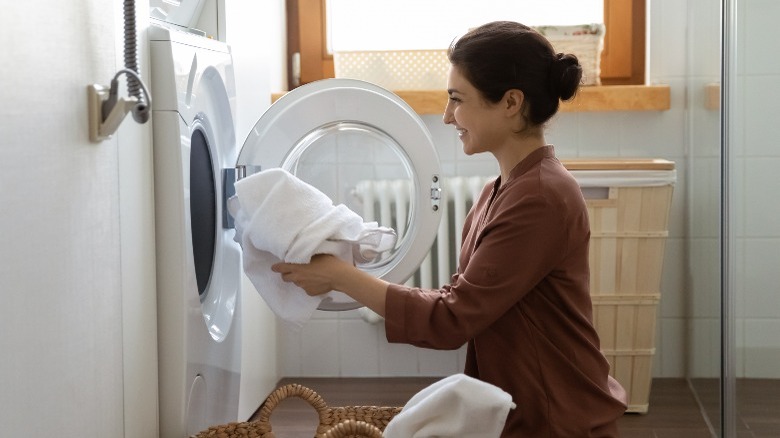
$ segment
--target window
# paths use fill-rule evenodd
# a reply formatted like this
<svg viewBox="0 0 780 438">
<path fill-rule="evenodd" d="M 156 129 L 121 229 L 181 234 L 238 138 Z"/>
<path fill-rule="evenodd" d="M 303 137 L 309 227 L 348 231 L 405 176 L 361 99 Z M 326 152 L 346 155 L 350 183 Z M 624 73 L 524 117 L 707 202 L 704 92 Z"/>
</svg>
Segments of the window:
<svg viewBox="0 0 780 438">
<path fill-rule="evenodd" d="M 445 49 L 452 38 L 468 29 L 495 20 L 516 20 L 528 25 L 577 25 L 603 22 L 603 0 L 383 0 L 327 0 L 326 22 L 329 51 L 394 50 L 414 50 Z M 370 28 L 365 24 L 370 21 Z"/>
<path fill-rule="evenodd" d="M 607 30 L 601 62 L 601 81 L 603 85 L 644 84 L 645 56 L 645 0 L 603 0 L 603 18 Z M 293 59 L 299 66 L 301 84 L 324 78 L 333 77 L 333 57 L 329 50 L 326 10 L 326 0 L 287 0 L 287 12 L 289 75 L 288 80 L 291 85 L 297 85 L 292 73 Z M 437 18 L 435 12 L 426 12 L 433 19 Z"/>
</svg>

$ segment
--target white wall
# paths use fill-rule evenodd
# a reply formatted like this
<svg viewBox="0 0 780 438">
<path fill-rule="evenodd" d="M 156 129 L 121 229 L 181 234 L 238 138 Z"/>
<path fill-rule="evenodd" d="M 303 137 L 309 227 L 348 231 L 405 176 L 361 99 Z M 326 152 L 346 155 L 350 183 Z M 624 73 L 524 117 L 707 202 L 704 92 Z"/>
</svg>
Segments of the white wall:
<svg viewBox="0 0 780 438">
<path fill-rule="evenodd" d="M 124 437 L 156 436 L 158 432 L 157 311 L 153 181 L 153 156 L 151 136 L 152 124 L 138 125 L 128 116 L 117 132 L 117 161 L 120 240 L 119 244 L 121 269 L 122 317 L 120 321 L 122 329 L 124 426 Z M 149 12 L 147 3 L 136 2 L 138 37 L 138 49 L 139 69 L 147 85 L 150 76 L 149 55 L 149 46 L 146 34 Z M 121 35 L 124 24 L 121 8 L 117 8 L 115 15 L 117 69 L 124 66 L 124 40 Z M 100 80 L 106 85 L 109 78 Z"/>
<path fill-rule="evenodd" d="M 0 363 L 0 422 L 5 436 L 123 436 L 123 311 L 118 142 L 116 138 L 97 144 L 88 142 L 86 86 L 91 83 L 107 84 L 118 66 L 116 44 L 119 33 L 114 24 L 122 3 L 91 0 L 66 4 L 54 1 L 6 3 L 0 21 L 0 36 L 5 43 L 0 55 L 3 85 L 0 89 L 0 113 L 2 212 L 0 216 L 0 290 L 4 299 L 0 311 L 0 349 L 2 356 Z M 147 127 L 134 128 L 146 133 Z"/>
<path fill-rule="evenodd" d="M 152 437 L 157 435 L 157 352 L 151 125 L 137 125 L 128 117 L 113 138 L 97 144 L 88 141 L 87 84 L 107 84 L 123 63 L 121 3 L 89 0 L 75 4 L 50 1 L 4 3 L 0 24 L 2 77 L 0 119 L 0 202 L 0 292 L 4 300 L 0 310 L 0 422 L 3 436 L 126 437 Z M 235 44 L 237 88 L 242 95 L 238 100 L 238 138 L 245 137 L 251 124 L 269 104 L 270 89 L 282 89 L 283 0 L 226 9 L 229 42 Z M 277 379 L 272 317 L 252 293 L 247 294 L 254 311 L 257 342 L 247 384 L 261 395 L 243 400 L 243 411 L 255 410 L 254 398 L 266 396 Z M 148 4 L 137 1 L 140 67 L 143 76 L 149 78 L 147 27 Z"/>
</svg>

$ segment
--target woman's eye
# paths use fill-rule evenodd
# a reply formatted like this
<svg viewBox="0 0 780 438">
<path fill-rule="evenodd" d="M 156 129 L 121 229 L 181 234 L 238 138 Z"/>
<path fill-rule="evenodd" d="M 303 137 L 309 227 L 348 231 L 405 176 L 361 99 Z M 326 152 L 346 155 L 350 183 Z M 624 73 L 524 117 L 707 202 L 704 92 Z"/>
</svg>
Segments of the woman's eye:
<svg viewBox="0 0 780 438">
<path fill-rule="evenodd" d="M 450 96 L 449 99 L 450 101 L 457 102 L 461 102 L 461 99 L 458 98 L 453 96 Z"/>
</svg>

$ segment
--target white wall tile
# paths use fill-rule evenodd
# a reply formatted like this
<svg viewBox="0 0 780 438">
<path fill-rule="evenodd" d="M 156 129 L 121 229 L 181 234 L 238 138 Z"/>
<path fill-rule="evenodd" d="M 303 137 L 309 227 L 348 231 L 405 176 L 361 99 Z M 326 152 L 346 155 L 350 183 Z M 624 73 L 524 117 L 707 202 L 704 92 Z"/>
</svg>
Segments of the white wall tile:
<svg viewBox="0 0 780 438">
<path fill-rule="evenodd" d="M 657 361 L 654 360 L 654 377 L 677 377 L 685 375 L 686 360 L 685 355 L 680 353 L 686 350 L 686 345 L 687 333 L 686 329 L 687 325 L 685 318 L 661 318 L 659 322 L 659 333 L 657 339 L 660 340 L 656 352 Z"/>
<path fill-rule="evenodd" d="M 742 238 L 748 235 L 747 218 L 748 218 L 747 205 L 749 197 L 745 192 L 747 173 L 747 159 L 743 156 L 737 156 L 731 160 L 730 169 L 730 181 L 729 185 L 730 201 L 731 205 L 729 218 L 731 231 L 735 233 L 737 238 Z"/>
<path fill-rule="evenodd" d="M 301 335 L 301 368 L 303 376 L 326 377 L 336 377 L 340 375 L 340 363 L 338 335 L 338 328 L 337 324 L 330 321 L 316 320 L 311 320 L 302 328 Z"/>
<path fill-rule="evenodd" d="M 279 375 L 283 377 L 295 377 L 304 376 L 303 370 L 301 365 L 302 359 L 302 333 L 299 331 L 293 331 L 288 329 L 282 324 L 277 322 L 276 334 L 277 336 L 277 367 Z"/>
<path fill-rule="evenodd" d="M 742 347 L 745 345 L 745 318 L 737 317 L 733 323 L 735 332 L 734 341 L 735 345 L 734 348 L 736 373 L 737 377 L 745 377 L 746 350 Z"/>
<path fill-rule="evenodd" d="M 688 318 L 719 318 L 720 310 L 720 246 L 719 239 L 713 238 L 689 240 L 689 267 L 690 273 L 689 288 L 696 293 L 688 293 Z"/>
<path fill-rule="evenodd" d="M 661 76 L 676 76 L 680 77 L 686 75 L 687 35 L 687 12 L 688 2 L 676 0 L 653 0 L 650 5 L 651 9 L 650 18 L 650 74 L 653 78 Z"/>
<path fill-rule="evenodd" d="M 688 135 L 686 151 L 689 156 L 699 159 L 710 157 L 720 158 L 721 153 L 720 130 L 720 111 L 716 109 L 709 109 L 705 107 L 707 99 L 707 91 L 705 87 L 719 84 L 720 78 L 718 74 L 710 74 L 712 75 L 689 78 L 687 104 L 690 110 L 687 114 L 689 122 Z"/>
<path fill-rule="evenodd" d="M 767 378 L 776 379 L 780 378 L 780 335 L 780 318 L 776 316 L 771 319 L 746 319 L 744 328 L 745 334 L 745 341 L 742 347 L 744 355 L 744 371 L 741 376 L 755 378 Z"/>
<path fill-rule="evenodd" d="M 443 161 L 455 161 L 456 153 L 461 147 L 461 143 L 457 135 L 457 132 L 453 126 L 444 124 L 442 119 L 442 115 L 434 114 L 429 115 L 422 115 L 421 117 L 427 128 L 430 132 L 439 155 L 439 159 Z"/>
<path fill-rule="evenodd" d="M 778 121 L 776 104 L 780 98 L 780 73 L 770 75 L 753 75 L 744 77 L 744 150 L 746 155 L 750 157 L 780 157 L 780 125 Z M 764 58 L 775 58 L 770 56 L 764 56 Z"/>
<path fill-rule="evenodd" d="M 426 376 L 448 376 L 462 371 L 462 367 L 459 363 L 458 350 L 450 350 L 452 351 L 441 350 L 421 349 L 418 354 L 419 368 L 419 375 Z"/>
<path fill-rule="evenodd" d="M 753 115 L 748 113 L 746 109 L 748 102 L 747 83 L 749 80 L 747 76 L 743 75 L 739 75 L 734 79 L 733 88 L 730 96 L 732 112 L 730 110 L 731 126 L 730 125 L 732 139 L 729 143 L 730 155 L 734 157 L 743 157 L 747 154 L 746 135 L 747 120 Z"/>
<path fill-rule="evenodd" d="M 720 376 L 720 318 L 691 318 L 688 323 L 690 328 L 689 332 L 688 361 L 688 377 L 697 378 L 708 378 Z"/>
<path fill-rule="evenodd" d="M 684 62 L 686 63 L 687 75 L 694 77 L 698 76 L 719 77 L 720 71 L 720 22 L 720 2 L 709 0 L 688 0 L 687 36 L 686 40 L 689 47 Z M 667 4 L 676 1 L 672 0 L 667 0 Z"/>
<path fill-rule="evenodd" d="M 780 164 L 780 158 L 745 158 L 746 171 L 745 175 L 745 183 L 742 187 L 745 206 L 744 212 L 745 216 L 745 228 L 744 233 L 746 237 L 780 237 L 780 202 L 778 202 L 778 193 L 780 193 L 780 179 L 778 171 Z"/>
<path fill-rule="evenodd" d="M 383 327 L 380 330 L 380 336 L 381 340 L 378 346 L 379 350 L 380 362 L 380 376 L 414 376 L 419 375 L 418 356 L 420 349 L 411 345 L 391 343 L 386 342 L 386 334 Z"/>
<path fill-rule="evenodd" d="M 687 158 L 667 158 L 675 163 L 675 170 L 676 174 L 669 214 L 668 230 L 670 238 L 681 238 L 687 235 L 687 223 L 688 219 L 687 210 L 688 192 L 687 188 L 688 182 L 688 171 Z"/>
<path fill-rule="evenodd" d="M 624 112 L 595 113 L 581 113 L 578 118 L 579 127 L 578 131 L 579 141 L 579 148 L 578 155 L 581 157 L 618 157 L 625 140 L 620 127 L 622 126 L 627 116 Z"/>
<path fill-rule="evenodd" d="M 679 318 L 687 316 L 687 312 L 685 288 L 685 274 L 687 270 L 685 243 L 684 239 L 678 238 L 676 239 L 667 239 L 663 264 L 663 271 L 661 285 L 660 315 L 664 318 Z"/>
<path fill-rule="evenodd" d="M 720 233 L 720 190 L 721 186 L 720 169 L 720 157 L 696 156 L 690 159 L 686 179 L 687 184 L 683 186 L 677 185 L 675 189 L 686 190 L 688 223 L 685 232 L 689 238 L 717 238 Z"/>
<path fill-rule="evenodd" d="M 737 319 L 744 319 L 746 312 L 746 294 L 744 293 L 746 280 L 745 273 L 746 247 L 745 243 L 746 239 L 742 238 L 738 238 L 733 240 L 732 247 L 733 253 L 731 263 L 732 270 L 730 271 L 733 278 L 733 288 L 730 292 L 734 303 L 734 310 Z"/>
<path fill-rule="evenodd" d="M 341 361 L 339 375 L 352 377 L 373 376 L 379 376 L 379 356 L 377 331 L 363 320 L 355 319 L 345 319 L 338 322 Z"/>
<path fill-rule="evenodd" d="M 545 131 L 545 138 L 548 144 L 554 145 L 556 156 L 560 159 L 573 158 L 578 156 L 579 147 L 580 141 L 578 133 L 579 119 L 579 114 L 575 112 L 570 113 L 559 113 L 551 119 Z"/>
<path fill-rule="evenodd" d="M 460 176 L 491 176 L 498 175 L 499 172 L 498 167 L 494 158 L 485 154 L 481 154 L 481 156 L 475 157 L 472 159 L 465 159 L 458 162 L 456 169 L 456 174 Z"/>
<path fill-rule="evenodd" d="M 742 54 L 744 56 L 745 74 L 780 74 L 780 59 L 776 56 L 766 56 L 776 52 L 777 36 L 777 19 L 780 14 L 780 3 L 775 0 L 751 0 L 740 2 L 746 4 L 744 14 L 744 26 L 745 32 L 744 37 L 745 45 Z M 775 84 L 774 90 L 779 89 Z"/>
<path fill-rule="evenodd" d="M 612 135 L 619 136 L 620 146 L 620 156 L 627 157 L 655 157 L 673 159 L 685 156 L 686 127 L 687 123 L 686 112 L 686 78 L 664 77 L 654 79 L 654 81 L 669 85 L 671 94 L 671 106 L 669 110 L 644 112 L 644 111 L 623 113 L 619 124 L 615 124 L 607 131 Z"/>
<path fill-rule="evenodd" d="M 776 278 L 780 264 L 780 238 L 769 238 L 767 239 L 746 239 L 744 245 L 745 251 L 743 288 L 738 291 L 743 295 L 744 303 L 744 318 L 775 318 L 780 319 L 780 284 Z M 780 339 L 780 330 L 776 334 Z"/>
</svg>

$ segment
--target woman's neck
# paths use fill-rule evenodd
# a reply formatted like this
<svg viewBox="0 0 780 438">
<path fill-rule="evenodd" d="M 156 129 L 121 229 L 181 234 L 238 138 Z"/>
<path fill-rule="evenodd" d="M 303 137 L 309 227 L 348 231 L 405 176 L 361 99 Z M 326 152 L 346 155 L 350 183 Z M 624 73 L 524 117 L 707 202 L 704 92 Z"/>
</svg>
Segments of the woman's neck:
<svg viewBox="0 0 780 438">
<path fill-rule="evenodd" d="M 524 136 L 516 139 L 505 147 L 493 153 L 498 162 L 501 178 L 502 185 L 508 180 L 510 172 L 521 162 L 535 150 L 547 144 L 543 134 L 529 136 Z"/>
</svg>

